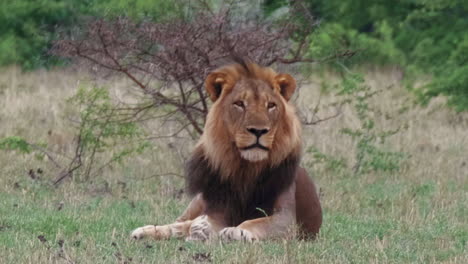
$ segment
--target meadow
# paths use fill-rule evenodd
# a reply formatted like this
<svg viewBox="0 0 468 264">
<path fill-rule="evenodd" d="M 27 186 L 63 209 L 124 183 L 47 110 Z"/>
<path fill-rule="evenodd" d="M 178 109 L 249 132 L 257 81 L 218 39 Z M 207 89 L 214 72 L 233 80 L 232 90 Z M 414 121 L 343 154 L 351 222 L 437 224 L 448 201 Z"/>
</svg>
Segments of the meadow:
<svg viewBox="0 0 468 264">
<path fill-rule="evenodd" d="M 50 164 L 44 160 L 38 160 L 31 154 L 23 154 L 12 151 L 0 151 L 0 263 L 319 263 L 468 263 L 468 113 L 458 113 L 445 106 L 445 98 L 434 98 L 428 106 L 417 106 L 415 97 L 405 86 L 398 71 L 391 68 L 365 69 L 366 84 L 379 91 L 369 99 L 369 106 L 374 110 L 369 115 L 381 131 L 399 130 L 378 143 L 379 147 L 399 154 L 400 159 L 396 168 L 385 168 L 353 173 L 358 155 L 357 138 L 343 133 L 343 128 L 356 129 L 360 128 L 360 119 L 350 105 L 344 105 L 338 117 L 312 125 L 304 126 L 304 155 L 302 164 L 319 185 L 324 215 L 324 220 L 320 235 L 315 241 L 279 240 L 252 244 L 211 242 L 205 244 L 173 239 L 166 241 L 132 241 L 128 236 L 134 228 L 147 224 L 170 223 L 182 212 L 188 202 L 183 192 L 182 165 L 195 141 L 189 138 L 177 139 L 154 139 L 150 149 L 120 165 L 113 166 L 94 178 L 84 182 L 68 179 L 56 186 L 51 183 L 56 177 Z M 52 71 L 39 70 L 25 73 L 14 67 L 0 70 L 0 137 L 18 135 L 32 142 L 46 142 L 53 150 L 66 149 L 73 139 L 73 129 L 66 117 L 68 109 L 66 98 L 72 96 L 81 85 L 95 82 L 107 85 L 116 100 L 126 96 L 130 83 L 122 80 L 97 80 L 82 72 L 66 68 Z M 314 76 L 300 88 L 296 103 L 303 113 L 311 112 L 317 104 L 323 105 L 317 115 L 324 117 L 332 115 L 336 109 L 328 105 L 339 98 L 325 87 L 337 82 L 334 74 L 328 73 L 323 76 Z M 145 124 L 145 129 L 155 133 L 159 128 L 158 124 L 150 121 Z"/>
</svg>

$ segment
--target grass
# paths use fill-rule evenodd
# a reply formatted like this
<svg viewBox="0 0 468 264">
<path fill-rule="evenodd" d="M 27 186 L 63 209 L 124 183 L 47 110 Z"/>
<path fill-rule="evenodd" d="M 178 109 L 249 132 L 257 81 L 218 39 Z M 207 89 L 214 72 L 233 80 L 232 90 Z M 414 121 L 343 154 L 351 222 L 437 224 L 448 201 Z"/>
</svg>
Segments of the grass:
<svg viewBox="0 0 468 264">
<path fill-rule="evenodd" d="M 48 162 L 36 160 L 33 156 L 0 151 L 0 263 L 303 263 L 468 263 L 468 133 L 468 115 L 447 110 L 441 97 L 425 109 L 412 103 L 413 99 L 389 70 L 367 71 L 366 77 L 369 84 L 375 87 L 394 85 L 372 99 L 371 104 L 380 111 L 389 115 L 375 115 L 379 127 L 389 130 L 405 123 L 408 128 L 389 138 L 385 147 L 406 154 L 398 172 L 378 172 L 355 175 L 348 169 L 355 161 L 355 142 L 338 131 L 343 127 L 358 127 L 358 122 L 351 109 L 346 108 L 340 117 L 304 129 L 305 151 L 312 147 L 345 164 L 345 169 L 334 163 L 318 163 L 307 150 L 302 162 L 320 186 L 324 211 L 324 222 L 320 236 L 315 242 L 293 241 L 267 241 L 250 245 L 239 243 L 223 244 L 216 242 L 206 244 L 185 242 L 180 240 L 134 242 L 129 239 L 130 230 L 142 225 L 168 223 L 174 220 L 187 204 L 187 199 L 179 194 L 184 185 L 181 178 L 174 176 L 160 176 L 164 172 L 181 173 L 182 162 L 188 151 L 187 145 L 194 146 L 192 141 L 171 141 L 183 152 L 180 156 L 164 142 L 154 141 L 154 148 L 143 155 L 133 158 L 122 166 L 115 166 L 90 182 L 66 181 L 56 188 L 49 183 L 56 177 Z M 11 67 L 0 74 L 0 137 L 18 135 L 33 141 L 48 141 L 47 131 L 51 129 L 62 134 L 72 133 L 64 116 L 64 99 L 72 95 L 81 81 L 90 77 L 64 70 L 47 72 L 22 73 Z M 319 94 L 321 84 L 313 83 L 302 89 L 297 104 L 305 112 L 320 100 L 323 105 L 337 99 L 331 94 Z M 126 83 L 116 82 L 110 85 L 118 97 L 125 89 Z M 28 176 L 28 171 L 40 169 L 44 171 L 37 180 Z M 334 110 L 325 108 L 318 114 L 325 116 Z"/>
</svg>

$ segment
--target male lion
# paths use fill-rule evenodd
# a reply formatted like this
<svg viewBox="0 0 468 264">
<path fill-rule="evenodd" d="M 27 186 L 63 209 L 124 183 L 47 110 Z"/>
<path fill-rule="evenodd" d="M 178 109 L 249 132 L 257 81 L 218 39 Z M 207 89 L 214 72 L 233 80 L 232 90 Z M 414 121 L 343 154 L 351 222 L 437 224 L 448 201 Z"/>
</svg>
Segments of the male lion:
<svg viewBox="0 0 468 264">
<path fill-rule="evenodd" d="M 293 106 L 288 102 L 297 86 L 295 81 L 289 74 L 278 74 L 270 68 L 264 68 L 252 63 L 242 62 L 217 69 L 206 77 L 205 85 L 210 98 L 214 102 L 208 114 L 204 131 L 186 167 L 186 179 L 189 194 L 194 197 L 185 211 L 173 224 L 158 226 L 148 225 L 134 230 L 131 235 L 135 239 L 150 237 L 157 239 L 166 239 L 172 237 L 184 237 L 188 240 L 204 240 L 218 236 L 223 240 L 234 240 L 253 241 L 268 238 L 287 237 L 294 222 L 298 224 L 301 237 L 312 238 L 318 233 L 322 222 L 322 212 L 316 188 L 304 169 L 299 167 L 301 152 L 301 128 Z"/>
</svg>

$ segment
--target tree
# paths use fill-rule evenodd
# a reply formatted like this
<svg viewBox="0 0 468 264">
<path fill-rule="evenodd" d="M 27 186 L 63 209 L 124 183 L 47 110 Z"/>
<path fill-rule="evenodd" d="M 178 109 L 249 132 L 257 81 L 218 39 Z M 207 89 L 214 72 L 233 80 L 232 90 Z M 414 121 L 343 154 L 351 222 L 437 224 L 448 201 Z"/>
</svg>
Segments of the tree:
<svg viewBox="0 0 468 264">
<path fill-rule="evenodd" d="M 53 41 L 57 39 L 60 31 L 67 31 L 88 17 L 105 17 L 110 18 L 125 15 L 132 18 L 141 20 L 144 18 L 159 21 L 177 15 L 181 12 L 182 4 L 178 1 L 152 0 L 87 0 L 83 1 L 69 0 L 43 0 L 39 1 L 25 0 L 16 0 L 14 1 L 2 1 L 0 8 L 0 65 L 17 64 L 28 70 L 43 66 L 50 66 L 62 62 L 48 53 Z"/>
<path fill-rule="evenodd" d="M 248 13 L 250 9 L 242 8 L 244 3 L 231 3 L 215 10 L 207 1 L 199 1 L 192 8 L 196 11 L 191 12 L 184 18 L 166 22 L 145 21 L 137 23 L 125 18 L 113 20 L 96 20 L 86 25 L 80 33 L 55 43 L 54 53 L 63 56 L 96 66 L 105 71 L 112 73 L 119 73 L 132 81 L 150 101 L 134 108 L 135 116 L 142 114 L 148 109 L 155 107 L 161 112 L 162 118 L 179 121 L 180 131 L 187 131 L 192 137 L 202 133 L 204 120 L 209 104 L 204 88 L 204 79 L 210 71 L 229 61 L 233 55 L 247 58 L 266 67 L 275 63 L 284 64 L 316 61 L 306 57 L 308 39 L 314 22 L 306 11 L 302 2 L 298 1 L 289 6 L 287 14 L 278 19 L 268 20 Z"/>
<path fill-rule="evenodd" d="M 305 0 L 309 5 L 310 11 L 320 22 L 310 43 L 310 55 L 315 56 L 348 50 L 360 51 L 353 58 L 342 62 L 347 65 L 386 64 L 398 65 L 404 68 L 408 76 L 417 78 L 423 74 L 429 74 L 433 78 L 431 82 L 417 91 L 423 102 L 427 102 L 433 97 L 441 94 L 447 96 L 450 104 L 460 111 L 468 109 L 468 65 L 467 61 L 468 47 L 468 2 L 463 0 L 443 1 L 411 0 L 384 1 L 366 0 L 343 1 L 339 0 Z M 286 0 L 266 0 L 265 9 L 270 13 L 284 4 Z"/>
</svg>

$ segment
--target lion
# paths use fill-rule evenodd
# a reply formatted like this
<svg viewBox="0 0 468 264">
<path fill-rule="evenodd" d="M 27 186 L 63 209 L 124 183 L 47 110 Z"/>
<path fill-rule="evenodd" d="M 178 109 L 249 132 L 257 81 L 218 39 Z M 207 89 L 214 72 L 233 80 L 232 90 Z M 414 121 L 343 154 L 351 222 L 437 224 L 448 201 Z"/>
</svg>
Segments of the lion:
<svg viewBox="0 0 468 264">
<path fill-rule="evenodd" d="M 296 80 L 289 74 L 276 73 L 272 68 L 263 67 L 249 61 L 242 61 L 219 68 L 208 75 L 205 81 L 205 88 L 213 103 L 207 117 L 203 133 L 186 166 L 186 180 L 188 192 L 193 198 L 187 208 L 175 223 L 167 225 L 149 225 L 138 228 L 131 233 L 131 237 L 135 239 L 150 237 L 157 239 L 167 239 L 172 237 L 185 238 L 189 240 L 204 241 L 217 237 L 224 241 L 238 240 L 250 242 L 271 238 L 289 238 L 296 223 L 301 238 L 314 238 L 318 234 L 322 221 L 322 211 L 316 187 L 306 171 L 299 166 L 301 154 L 301 126 L 290 100 L 296 88 Z"/>
</svg>

